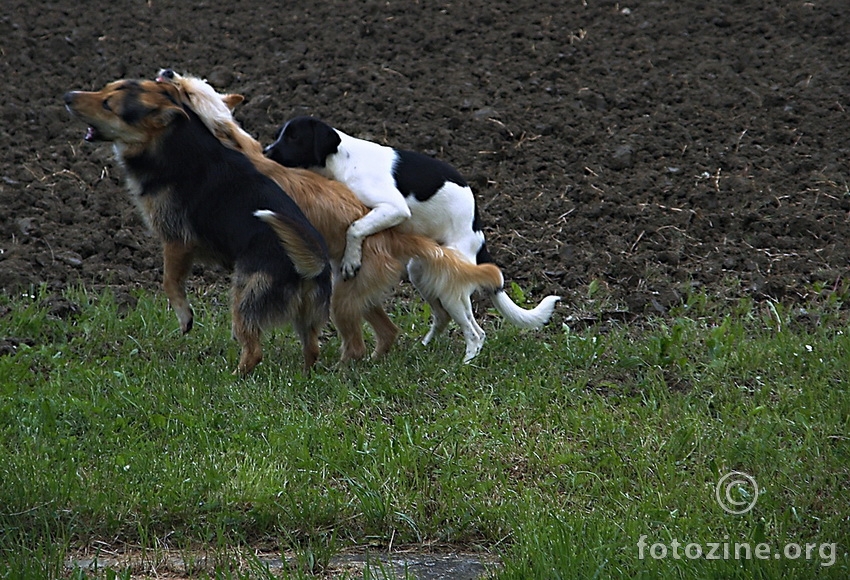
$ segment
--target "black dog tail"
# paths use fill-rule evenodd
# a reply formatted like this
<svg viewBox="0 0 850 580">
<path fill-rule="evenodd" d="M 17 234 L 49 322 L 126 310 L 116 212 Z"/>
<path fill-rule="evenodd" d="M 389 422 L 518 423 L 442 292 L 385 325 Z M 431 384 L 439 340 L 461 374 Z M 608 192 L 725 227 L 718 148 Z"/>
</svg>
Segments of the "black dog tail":
<svg viewBox="0 0 850 580">
<path fill-rule="evenodd" d="M 254 215 L 272 227 L 293 263 L 297 272 L 305 278 L 316 278 L 329 268 L 328 256 L 323 241 L 320 239 L 310 240 L 316 236 L 308 236 L 304 229 L 282 215 L 269 210 L 256 210 Z"/>
</svg>

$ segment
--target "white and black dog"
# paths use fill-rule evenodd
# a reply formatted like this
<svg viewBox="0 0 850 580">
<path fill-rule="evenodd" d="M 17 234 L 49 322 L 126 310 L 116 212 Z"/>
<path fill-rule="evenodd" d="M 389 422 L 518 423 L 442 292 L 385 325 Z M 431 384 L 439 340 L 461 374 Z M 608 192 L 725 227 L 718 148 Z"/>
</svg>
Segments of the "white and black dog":
<svg viewBox="0 0 850 580">
<path fill-rule="evenodd" d="M 341 265 L 342 276 L 348 278 L 355 276 L 360 266 L 362 242 L 365 237 L 390 227 L 398 226 L 405 231 L 425 236 L 457 251 L 473 264 L 494 263 L 486 247 L 473 192 L 458 171 L 447 163 L 420 153 L 400 150 L 350 136 L 313 117 L 296 117 L 287 122 L 278 132 L 273 143 L 265 148 L 265 155 L 284 166 L 309 169 L 324 176 L 345 183 L 371 211 L 360 219 L 352 223 L 347 231 L 345 252 Z M 535 309 L 527 310 L 516 305 L 502 288 L 493 293 L 492 299 L 497 309 L 508 321 L 522 328 L 538 328 L 549 320 L 559 297 L 547 295 Z M 431 329 L 423 342 L 427 343 L 447 325 L 449 317 L 439 302 L 425 296 L 431 304 L 434 317 Z M 417 288 L 418 267 L 414 261 L 407 267 L 412 282 Z M 476 323 L 477 330 L 483 338 L 484 331 Z"/>
</svg>

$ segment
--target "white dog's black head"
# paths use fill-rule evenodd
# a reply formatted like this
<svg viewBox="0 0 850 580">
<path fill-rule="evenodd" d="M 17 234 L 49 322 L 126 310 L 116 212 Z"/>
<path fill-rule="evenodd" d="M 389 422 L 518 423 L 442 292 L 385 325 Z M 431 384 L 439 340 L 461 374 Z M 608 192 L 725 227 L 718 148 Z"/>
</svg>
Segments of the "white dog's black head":
<svg viewBox="0 0 850 580">
<path fill-rule="evenodd" d="M 287 167 L 307 168 L 325 167 L 327 157 L 337 152 L 341 141 L 339 134 L 329 125 L 315 118 L 305 116 L 291 119 L 279 130 L 273 143 L 265 148 L 265 155 L 276 162 Z"/>
</svg>

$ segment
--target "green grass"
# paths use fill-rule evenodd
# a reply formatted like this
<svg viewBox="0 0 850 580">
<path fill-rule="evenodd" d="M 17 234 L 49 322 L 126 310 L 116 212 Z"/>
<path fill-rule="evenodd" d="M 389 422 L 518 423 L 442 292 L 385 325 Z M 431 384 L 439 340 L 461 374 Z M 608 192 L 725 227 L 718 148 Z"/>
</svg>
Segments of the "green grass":
<svg viewBox="0 0 850 580">
<path fill-rule="evenodd" d="M 286 328 L 265 337 L 265 360 L 249 379 L 231 377 L 238 353 L 230 334 L 225 290 L 195 297 L 196 327 L 184 338 L 160 294 L 138 293 L 134 304 L 121 304 L 110 294 L 75 290 L 56 300 L 44 294 L 0 298 L 0 476 L 0 578 L 87 577 L 64 568 L 69 554 L 80 548 L 135 546 L 147 551 L 206 549 L 225 563 L 212 577 L 272 577 L 260 564 L 238 570 L 227 561 L 257 545 L 297 555 L 288 576 L 309 579 L 344 549 L 368 547 L 373 553 L 406 544 L 446 544 L 497 554 L 503 561 L 498 578 L 844 578 L 850 576 L 850 317 L 839 294 L 824 294 L 803 309 L 745 300 L 719 303 L 698 295 L 667 317 L 628 324 L 604 323 L 572 331 L 558 321 L 541 332 L 523 332 L 488 318 L 486 347 L 472 365 L 460 365 L 464 341 L 454 332 L 426 348 L 416 341 L 427 329 L 427 315 L 414 303 L 393 313 L 404 332 L 397 349 L 382 361 L 337 368 L 338 341 L 328 329 L 320 365 L 310 378 L 300 375 L 300 347 Z M 801 558 L 693 560 L 683 555 L 685 544 L 769 543 L 772 555 L 792 541 L 804 548 Z M 727 515 L 715 500 L 715 483 L 733 469 L 754 475 L 761 489 L 754 509 L 745 515 Z M 829 550 L 805 559 L 805 544 L 836 544 Z M 99 578 L 129 577 L 129 569 L 94 573 Z M 667 558 L 654 559 L 650 548 L 663 542 Z M 680 541 L 679 558 L 672 557 L 673 540 Z"/>
</svg>

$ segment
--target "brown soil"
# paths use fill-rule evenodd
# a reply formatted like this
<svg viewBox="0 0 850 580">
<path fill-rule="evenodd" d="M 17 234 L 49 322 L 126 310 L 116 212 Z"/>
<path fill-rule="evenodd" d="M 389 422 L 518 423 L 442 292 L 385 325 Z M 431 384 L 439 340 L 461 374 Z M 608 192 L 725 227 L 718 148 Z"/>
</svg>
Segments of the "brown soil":
<svg viewBox="0 0 850 580">
<path fill-rule="evenodd" d="M 535 298 L 547 292 L 568 296 L 566 310 L 579 309 L 589 283 L 598 279 L 618 302 L 633 312 L 665 310 L 693 290 L 794 300 L 806 295 L 814 283 L 843 284 L 850 266 L 848 164 L 850 49 L 845 1 L 709 3 L 690 0 L 564 2 L 560 0 L 477 0 L 455 3 L 329 0 L 283 10 L 278 2 L 36 2 L 10 0 L 0 18 L 0 70 L 4 79 L 0 143 L 0 289 L 16 293 L 44 283 L 55 292 L 68 285 L 156 288 L 162 279 L 159 251 L 129 201 L 109 145 L 83 143 L 84 127 L 63 109 L 62 94 L 70 89 L 93 89 L 121 77 L 152 77 L 160 66 L 207 77 L 220 90 L 244 93 L 247 100 L 236 116 L 264 144 L 287 117 L 307 113 L 320 116 L 349 133 L 436 155 L 456 165 L 474 184 L 492 253 L 507 274 Z M 206 270 L 202 279 L 221 280 L 221 272 Z"/>
</svg>

